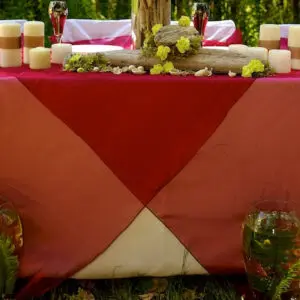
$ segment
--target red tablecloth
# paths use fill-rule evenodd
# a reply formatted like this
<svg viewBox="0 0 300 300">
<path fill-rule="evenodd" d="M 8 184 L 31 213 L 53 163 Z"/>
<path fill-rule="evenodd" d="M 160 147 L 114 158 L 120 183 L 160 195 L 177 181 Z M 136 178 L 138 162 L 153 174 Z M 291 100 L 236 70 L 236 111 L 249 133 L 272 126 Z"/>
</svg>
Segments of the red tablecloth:
<svg viewBox="0 0 300 300">
<path fill-rule="evenodd" d="M 78 74 L 62 73 L 57 66 L 46 72 L 32 72 L 25 67 L 21 69 L 1 69 L 0 74 L 0 138 L 3 142 L 0 153 L 0 178 L 4 187 L 2 191 L 8 194 L 19 210 L 24 223 L 25 241 L 21 264 L 21 276 L 35 276 L 22 295 L 43 291 L 43 277 L 66 278 L 81 269 L 102 253 L 134 220 L 139 213 L 146 207 L 168 227 L 208 272 L 236 272 L 242 270 L 242 260 L 240 254 L 240 227 L 244 216 L 253 201 L 259 198 L 264 188 L 270 184 L 287 188 L 295 199 L 300 197 L 300 189 L 297 180 L 300 175 L 297 160 L 300 147 L 296 134 L 300 126 L 298 114 L 300 107 L 300 79 L 296 72 L 284 78 L 250 79 L 222 77 L 202 78 L 182 78 L 166 76 L 142 76 L 102 74 Z M 19 195 L 14 190 L 22 191 Z M 49 288 L 49 281 L 44 287 Z"/>
</svg>

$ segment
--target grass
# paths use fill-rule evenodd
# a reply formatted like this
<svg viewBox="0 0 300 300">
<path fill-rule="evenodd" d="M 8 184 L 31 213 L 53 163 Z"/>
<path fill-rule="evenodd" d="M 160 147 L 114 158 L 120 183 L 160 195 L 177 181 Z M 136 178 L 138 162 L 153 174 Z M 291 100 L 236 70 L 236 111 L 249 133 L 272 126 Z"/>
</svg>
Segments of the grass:
<svg viewBox="0 0 300 300">
<path fill-rule="evenodd" d="M 73 280 L 68 280 L 58 288 L 49 292 L 42 297 L 33 299 L 34 300 L 124 300 L 234 300 L 241 299 L 241 295 L 235 287 L 245 283 L 245 278 L 242 276 L 229 277 L 225 278 L 221 277 L 203 276 L 181 276 L 170 278 L 142 278 L 115 280 L 81 281 Z"/>
</svg>

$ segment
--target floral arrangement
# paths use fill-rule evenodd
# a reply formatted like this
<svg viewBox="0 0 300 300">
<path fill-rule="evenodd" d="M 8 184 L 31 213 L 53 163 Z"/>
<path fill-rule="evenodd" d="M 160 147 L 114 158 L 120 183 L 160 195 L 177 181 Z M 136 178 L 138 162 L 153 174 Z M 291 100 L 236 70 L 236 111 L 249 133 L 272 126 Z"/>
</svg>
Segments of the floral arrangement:
<svg viewBox="0 0 300 300">
<path fill-rule="evenodd" d="M 181 58 L 186 57 L 197 54 L 201 46 L 201 39 L 200 35 L 190 37 L 182 36 L 178 39 L 174 45 L 168 45 L 158 44 L 155 38 L 160 32 L 163 27 L 163 24 L 155 24 L 150 32 L 146 33 L 146 39 L 145 39 L 142 51 L 143 55 L 147 57 L 155 57 L 161 59 L 161 64 L 157 64 L 150 70 L 150 74 L 154 75 L 170 73 L 172 71 L 176 73 L 180 73 L 174 68 L 172 61 Z M 190 17 L 182 16 L 178 22 L 179 27 L 190 27 Z"/>
<path fill-rule="evenodd" d="M 13 296 L 16 281 L 19 268 L 19 261 L 18 254 L 23 245 L 23 232 L 21 220 L 19 216 L 12 205 L 5 199 L 0 195 L 0 239 L 0 297 L 2 300 L 1 296 L 8 299 Z"/>
<path fill-rule="evenodd" d="M 283 295 L 287 293 L 293 295 L 293 291 L 299 282 L 300 266 L 300 245 L 299 222 L 295 215 L 287 212 L 279 211 L 273 211 L 267 212 L 255 211 L 248 216 L 244 225 L 243 236 L 243 254 L 249 282 L 254 294 L 260 299 L 280 300 Z M 286 299 L 299 299 L 297 298 L 289 297 Z"/>
<path fill-rule="evenodd" d="M 255 77 L 253 78 L 260 77 L 265 77 L 273 74 L 273 70 L 267 65 L 264 65 L 260 60 L 254 59 L 252 60 L 251 60 L 249 64 L 243 67 L 242 72 L 242 77 Z"/>
<path fill-rule="evenodd" d="M 168 74 L 178 76 L 182 76 L 193 75 L 199 77 L 212 76 L 213 70 L 207 67 L 196 72 L 189 70 L 182 70 L 176 69 L 176 59 L 183 59 L 198 53 L 203 39 L 193 27 L 190 28 L 190 18 L 183 15 L 180 19 L 177 26 L 172 25 L 164 26 L 161 24 L 157 24 L 152 27 L 151 32 L 147 32 L 142 51 L 142 56 L 146 58 L 156 58 L 154 65 L 148 64 L 147 67 L 141 66 L 112 66 L 103 54 L 99 53 L 86 55 L 78 54 L 73 54 L 66 59 L 64 65 L 64 71 L 81 73 L 88 72 L 110 72 L 117 75 L 124 73 L 131 73 L 137 75 L 141 75 L 145 74 L 149 71 L 150 75 L 155 75 Z M 262 77 L 271 75 L 272 71 L 269 66 L 264 64 L 260 60 L 254 59 L 242 68 L 242 77 L 248 78 L 251 77 Z M 229 71 L 228 74 L 229 77 L 237 77 L 236 73 Z"/>
<path fill-rule="evenodd" d="M 64 71 L 83 73 L 84 72 L 89 72 L 94 71 L 95 68 L 101 69 L 101 70 L 106 68 L 108 62 L 104 55 L 100 53 L 96 53 L 98 54 L 83 55 L 79 54 L 73 54 L 66 58 L 65 62 L 63 67 Z"/>
</svg>

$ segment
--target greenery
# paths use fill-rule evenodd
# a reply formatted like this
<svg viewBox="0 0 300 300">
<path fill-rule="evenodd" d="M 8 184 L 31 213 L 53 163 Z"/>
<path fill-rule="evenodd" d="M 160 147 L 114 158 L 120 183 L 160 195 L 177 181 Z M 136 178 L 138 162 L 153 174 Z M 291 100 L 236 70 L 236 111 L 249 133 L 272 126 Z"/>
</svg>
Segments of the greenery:
<svg viewBox="0 0 300 300">
<path fill-rule="evenodd" d="M 230 278 L 207 276 L 190 276 L 181 277 L 163 278 L 141 278 L 114 280 L 83 281 L 69 280 L 55 290 L 49 292 L 41 298 L 35 299 L 46 300 L 50 299 L 61 300 L 150 300 L 236 300 L 241 299 L 241 295 L 235 289 L 234 284 L 245 283 L 245 278 L 229 277 Z"/>
<path fill-rule="evenodd" d="M 211 12 L 210 20 L 221 20 L 230 19 L 234 20 L 237 26 L 243 33 L 245 44 L 251 45 L 256 45 L 258 39 L 259 27 L 260 23 L 273 23 L 277 24 L 284 23 L 300 23 L 300 17 L 299 9 L 300 5 L 300 0 L 202 0 L 202 2 L 206 2 L 210 4 Z M 122 19 L 130 18 L 131 12 L 131 0 L 67 0 L 69 11 L 69 18 L 102 19 Z M 0 19 L 15 19 L 42 20 L 46 22 L 47 36 L 51 36 L 51 27 L 47 17 L 49 0 L 0 0 Z M 172 0 L 172 15 L 173 19 L 178 19 L 184 15 L 190 16 L 193 4 L 193 0 Z"/>
<path fill-rule="evenodd" d="M 13 294 L 17 277 L 18 268 L 19 266 L 18 257 L 14 254 L 15 248 L 12 242 L 11 238 L 4 235 L 0 235 L 0 270 L 1 274 L 0 279 L 0 295 L 9 295 Z"/>
<path fill-rule="evenodd" d="M 259 213 L 255 212 L 249 216 L 244 227 L 243 240 L 243 248 L 246 268 L 250 284 L 254 290 L 268 297 L 273 300 L 281 299 L 281 295 L 287 292 L 291 287 L 292 282 L 298 279 L 300 268 L 300 252 L 297 245 L 299 238 L 299 221 L 294 216 L 284 212 L 275 212 Z"/>
<path fill-rule="evenodd" d="M 281 295 L 285 293 L 289 290 L 292 283 L 295 279 L 297 279 L 299 271 L 300 271 L 300 261 L 297 261 L 295 264 L 290 267 L 286 275 L 280 282 L 276 287 L 272 300 L 279 300 L 281 299 Z"/>
</svg>

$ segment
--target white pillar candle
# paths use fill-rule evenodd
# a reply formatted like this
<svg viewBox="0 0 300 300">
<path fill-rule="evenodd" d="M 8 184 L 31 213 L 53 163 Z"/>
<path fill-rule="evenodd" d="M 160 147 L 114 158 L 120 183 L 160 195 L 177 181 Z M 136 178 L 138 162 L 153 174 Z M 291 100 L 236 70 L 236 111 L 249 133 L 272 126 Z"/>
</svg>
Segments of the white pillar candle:
<svg viewBox="0 0 300 300">
<path fill-rule="evenodd" d="M 50 50 L 49 48 L 37 47 L 38 48 L 31 49 L 29 52 L 29 57 L 30 65 L 29 63 L 30 69 L 38 70 L 47 69 L 51 68 Z"/>
<path fill-rule="evenodd" d="M 275 73 L 287 73 L 291 72 L 291 52 L 288 50 L 270 50 L 269 53 L 269 64 L 272 69 L 274 69 Z"/>
<path fill-rule="evenodd" d="M 299 70 L 300 70 L 300 26 L 295 25 L 289 27 L 288 40 L 288 45 L 290 52 L 291 50 L 292 64 L 292 69 Z"/>
<path fill-rule="evenodd" d="M 269 24 L 264 24 L 260 26 L 260 30 L 259 45 L 261 47 L 267 48 L 268 50 L 275 49 L 280 49 L 280 37 L 281 39 L 280 31 L 280 27 L 279 25 Z"/>
<path fill-rule="evenodd" d="M 29 22 L 25 22 L 24 25 L 24 48 L 23 59 L 25 64 L 29 64 L 29 51 L 33 48 L 40 47 L 44 47 L 44 36 L 45 26 L 43 22 L 35 21 L 31 21 Z"/>
<path fill-rule="evenodd" d="M 268 50 L 266 48 L 260 47 L 249 47 L 249 48 L 248 52 L 249 56 L 253 57 L 253 59 L 257 59 L 262 61 L 263 62 L 267 62 L 268 60 Z"/>
<path fill-rule="evenodd" d="M 52 47 L 52 63 L 57 64 L 63 64 L 65 57 L 71 54 L 72 52 L 72 45 L 70 44 L 63 44 L 59 43 L 57 44 L 53 44 Z"/>
<path fill-rule="evenodd" d="M 20 24 L 14 23 L 2 23 L 0 26 L 0 67 L 18 67 L 22 65 L 22 61 L 21 40 L 21 28 Z"/>
<path fill-rule="evenodd" d="M 228 49 L 232 52 L 241 54 L 246 55 L 248 54 L 248 46 L 240 44 L 231 44 L 233 45 L 229 45 Z"/>
</svg>

